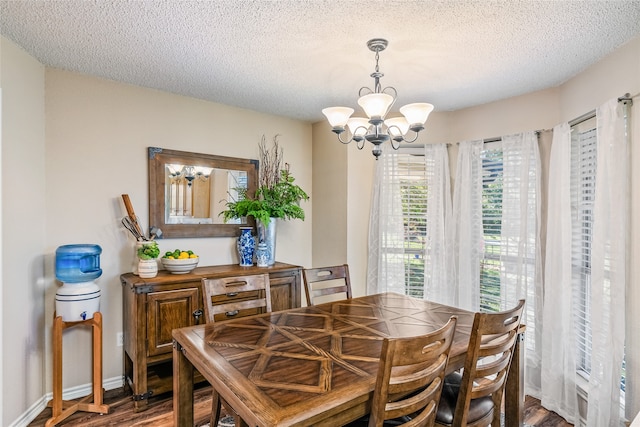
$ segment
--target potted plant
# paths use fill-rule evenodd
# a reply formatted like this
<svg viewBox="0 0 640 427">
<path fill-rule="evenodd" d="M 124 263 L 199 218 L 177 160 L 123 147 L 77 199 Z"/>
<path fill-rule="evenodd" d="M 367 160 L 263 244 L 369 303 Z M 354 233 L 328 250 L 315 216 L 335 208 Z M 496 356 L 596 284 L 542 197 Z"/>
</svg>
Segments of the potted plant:
<svg viewBox="0 0 640 427">
<path fill-rule="evenodd" d="M 275 219 L 305 219 L 305 214 L 300 205 L 301 201 L 310 199 L 307 193 L 295 183 L 295 179 L 290 172 L 289 165 L 285 163 L 282 168 L 283 149 L 278 144 L 278 135 L 275 135 L 271 149 L 267 147 L 264 135 L 259 146 L 260 157 L 259 182 L 255 195 L 251 196 L 246 193 L 246 189 L 237 189 L 239 197 L 235 200 L 226 201 L 226 210 L 220 213 L 226 222 L 231 219 L 240 218 L 250 216 L 256 220 L 258 228 L 258 244 L 265 243 L 268 251 L 268 265 L 272 265 L 275 261 Z"/>
<path fill-rule="evenodd" d="M 158 269 L 157 259 L 160 253 L 160 251 L 157 242 L 153 241 L 145 241 L 137 248 L 137 255 L 139 259 L 138 264 L 138 275 L 142 278 L 152 278 L 157 275 Z"/>
</svg>

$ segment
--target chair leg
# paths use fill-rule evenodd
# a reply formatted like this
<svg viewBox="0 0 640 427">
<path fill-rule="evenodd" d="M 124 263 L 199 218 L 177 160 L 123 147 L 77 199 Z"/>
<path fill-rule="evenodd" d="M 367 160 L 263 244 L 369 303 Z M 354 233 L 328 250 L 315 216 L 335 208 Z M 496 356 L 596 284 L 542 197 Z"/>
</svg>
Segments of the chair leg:
<svg viewBox="0 0 640 427">
<path fill-rule="evenodd" d="M 220 417 L 221 407 L 221 402 L 219 394 L 214 389 L 212 392 L 212 406 L 210 424 L 211 427 L 216 427 L 218 423 Z"/>
<path fill-rule="evenodd" d="M 222 400 L 219 395 L 215 388 L 212 392 L 212 405 L 210 423 L 210 427 L 216 427 L 220 419 L 222 403 Z M 225 407 L 229 410 L 230 414 L 233 418 L 235 427 L 249 427 L 226 402 Z"/>
<path fill-rule="evenodd" d="M 492 396 L 494 403 L 493 413 L 493 417 L 491 425 L 492 427 L 494 426 L 501 427 L 501 423 L 502 403 L 502 398 L 503 394 L 500 390 Z"/>
<path fill-rule="evenodd" d="M 233 414 L 235 425 L 235 427 L 248 427 L 248 424 L 244 422 L 244 421 L 236 412 L 231 409 L 232 414 Z"/>
</svg>

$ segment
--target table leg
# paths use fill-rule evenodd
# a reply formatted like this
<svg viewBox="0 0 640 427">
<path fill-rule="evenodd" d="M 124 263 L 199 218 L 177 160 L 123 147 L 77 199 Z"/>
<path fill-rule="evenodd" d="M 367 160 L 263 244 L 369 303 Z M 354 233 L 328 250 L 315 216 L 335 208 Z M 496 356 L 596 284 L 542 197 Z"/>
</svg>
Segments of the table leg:
<svg viewBox="0 0 640 427">
<path fill-rule="evenodd" d="M 508 374 L 505 393 L 505 426 L 524 426 L 524 421 L 523 417 L 524 411 L 524 353 L 523 349 L 524 341 L 524 331 L 519 331 L 510 369 Z"/>
<path fill-rule="evenodd" d="M 193 400 L 193 366 L 184 354 L 184 350 L 180 344 L 174 340 L 173 343 L 173 415 L 175 427 L 192 427 L 194 423 Z"/>
</svg>

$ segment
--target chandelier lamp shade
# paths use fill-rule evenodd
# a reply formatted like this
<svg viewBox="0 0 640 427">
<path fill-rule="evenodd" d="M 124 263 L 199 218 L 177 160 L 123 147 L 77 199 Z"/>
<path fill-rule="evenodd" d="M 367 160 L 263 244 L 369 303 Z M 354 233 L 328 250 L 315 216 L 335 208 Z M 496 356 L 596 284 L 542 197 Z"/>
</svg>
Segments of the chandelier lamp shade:
<svg viewBox="0 0 640 427">
<path fill-rule="evenodd" d="M 373 146 L 372 152 L 377 160 L 382 152 L 382 144 L 389 141 L 392 147 L 397 150 L 402 142 L 414 142 L 418 137 L 418 133 L 423 130 L 427 119 L 434 108 L 433 104 L 423 103 L 414 103 L 405 105 L 399 109 L 401 117 L 386 118 L 397 97 L 397 90 L 392 87 L 381 88 L 380 78 L 385 75 L 379 71 L 379 53 L 387 47 L 389 41 L 379 38 L 367 41 L 368 48 L 375 53 L 375 71 L 370 75 L 374 80 L 374 88 L 362 87 L 359 92 L 358 103 L 363 110 L 367 117 L 351 117 L 354 112 L 354 108 L 344 107 L 332 107 L 321 110 L 332 127 L 332 131 L 337 134 L 339 141 L 345 144 L 355 141 L 359 150 L 363 149 L 366 141 L 370 142 Z M 406 135 L 411 131 L 410 137 Z"/>
</svg>

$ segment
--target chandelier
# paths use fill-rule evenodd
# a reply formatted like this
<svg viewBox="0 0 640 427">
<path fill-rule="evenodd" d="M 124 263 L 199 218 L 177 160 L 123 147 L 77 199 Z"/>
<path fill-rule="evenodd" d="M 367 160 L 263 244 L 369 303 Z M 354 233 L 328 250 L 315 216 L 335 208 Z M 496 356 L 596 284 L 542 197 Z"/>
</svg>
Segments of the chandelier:
<svg viewBox="0 0 640 427">
<path fill-rule="evenodd" d="M 197 179 L 201 181 L 206 181 L 209 177 L 213 169 L 208 167 L 171 164 L 166 164 L 167 172 L 172 182 L 181 182 L 182 179 L 186 180 L 188 187 L 192 187 L 192 182 Z"/>
<path fill-rule="evenodd" d="M 377 38 L 367 41 L 368 48 L 375 53 L 375 71 L 370 75 L 374 80 L 374 90 L 364 86 L 360 89 L 358 103 L 364 111 L 368 118 L 358 117 L 351 117 L 354 110 L 348 107 L 332 107 L 323 109 L 322 112 L 326 117 L 332 127 L 332 131 L 337 134 L 339 141 L 345 144 L 355 141 L 359 150 L 364 148 L 365 140 L 373 144 L 372 152 L 377 160 L 382 152 L 382 144 L 389 140 L 392 147 L 397 150 L 402 142 L 414 142 L 417 138 L 434 106 L 427 103 L 414 103 L 405 105 L 399 109 L 403 117 L 385 118 L 391 107 L 395 102 L 397 95 L 396 89 L 392 87 L 386 87 L 382 89 L 379 79 L 385 75 L 379 71 L 379 53 L 387 47 L 388 43 L 387 39 Z M 409 140 L 406 136 L 410 130 L 413 134 L 413 138 Z M 348 139 L 343 139 L 342 134 L 347 135 L 352 134 Z M 349 132 L 344 133 L 348 127 Z"/>
</svg>

